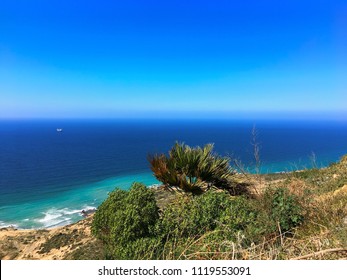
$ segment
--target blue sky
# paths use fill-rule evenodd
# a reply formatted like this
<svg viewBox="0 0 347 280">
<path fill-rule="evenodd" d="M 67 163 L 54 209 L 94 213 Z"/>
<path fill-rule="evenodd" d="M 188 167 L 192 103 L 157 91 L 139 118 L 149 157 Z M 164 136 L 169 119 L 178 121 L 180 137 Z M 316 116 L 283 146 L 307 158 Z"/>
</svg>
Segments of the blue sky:
<svg viewBox="0 0 347 280">
<path fill-rule="evenodd" d="M 64 1 L 15 1 L 3 0 L 0 4 L 0 118 L 63 118 L 146 117 L 212 117 L 337 118 L 347 118 L 347 1 L 319 0 L 313 1 L 298 0 L 284 1 L 267 0 L 261 1 L 188 1 Z"/>
</svg>

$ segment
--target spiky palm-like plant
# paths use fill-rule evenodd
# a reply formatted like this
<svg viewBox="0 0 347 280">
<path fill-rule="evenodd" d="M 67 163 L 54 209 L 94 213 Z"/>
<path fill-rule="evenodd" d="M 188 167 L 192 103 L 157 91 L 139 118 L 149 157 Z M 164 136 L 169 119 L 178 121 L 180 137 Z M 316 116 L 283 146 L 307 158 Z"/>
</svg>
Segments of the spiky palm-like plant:
<svg viewBox="0 0 347 280">
<path fill-rule="evenodd" d="M 152 170 L 156 178 L 168 187 L 176 187 L 184 191 L 191 192 L 199 192 L 213 186 L 219 188 L 224 188 L 228 187 L 231 177 L 235 172 L 231 168 L 229 164 L 229 159 L 224 157 L 219 156 L 213 152 L 213 144 L 207 144 L 202 148 L 200 147 L 192 148 L 182 143 L 176 143 L 167 156 L 163 154 L 151 156 L 148 157 Z"/>
</svg>

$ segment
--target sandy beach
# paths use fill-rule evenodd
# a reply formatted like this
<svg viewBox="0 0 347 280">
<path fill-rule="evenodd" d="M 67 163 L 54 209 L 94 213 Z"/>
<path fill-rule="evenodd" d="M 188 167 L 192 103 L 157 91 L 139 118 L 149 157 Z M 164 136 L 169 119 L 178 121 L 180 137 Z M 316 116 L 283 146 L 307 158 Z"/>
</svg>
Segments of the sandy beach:
<svg viewBox="0 0 347 280">
<path fill-rule="evenodd" d="M 91 215 L 86 218 L 74 224 L 50 229 L 43 229 L 23 230 L 11 228 L 4 228 L 0 229 L 0 259 L 5 260 L 11 259 L 26 260 L 30 259 L 51 260 L 71 259 L 74 253 L 86 246 L 90 247 L 95 245 L 95 249 L 94 254 L 98 254 L 97 245 L 97 241 L 91 234 L 90 228 L 93 215 Z M 83 259 L 83 254 L 79 256 Z"/>
</svg>

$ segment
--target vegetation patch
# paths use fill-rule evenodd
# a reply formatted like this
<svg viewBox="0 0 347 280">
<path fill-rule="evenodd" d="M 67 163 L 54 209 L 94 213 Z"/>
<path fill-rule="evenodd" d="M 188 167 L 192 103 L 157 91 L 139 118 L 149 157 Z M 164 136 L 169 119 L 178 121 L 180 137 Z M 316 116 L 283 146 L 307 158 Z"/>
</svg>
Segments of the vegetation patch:
<svg viewBox="0 0 347 280">
<path fill-rule="evenodd" d="M 149 156 L 148 158 L 152 170 L 156 178 L 169 188 L 175 187 L 182 191 L 198 193 L 213 187 L 225 189 L 231 189 L 234 185 L 232 181 L 235 172 L 230 166 L 230 159 L 226 157 L 222 157 L 214 153 L 213 152 L 213 144 L 208 144 L 202 148 L 200 147 L 192 148 L 184 144 L 176 143 L 170 151 L 168 157 L 164 154 Z"/>
<path fill-rule="evenodd" d="M 280 187 L 278 188 L 269 188 L 264 192 L 263 202 L 265 206 L 265 210 L 268 214 L 270 218 L 274 223 L 274 225 L 279 227 L 279 230 L 283 232 L 287 232 L 301 224 L 304 220 L 304 209 L 300 202 L 299 197 L 294 194 L 290 193 L 289 189 L 284 187 Z"/>
<path fill-rule="evenodd" d="M 347 194 L 344 190 L 347 177 L 347 165 L 343 162 L 332 165 L 328 168 L 307 170 L 289 173 L 260 175 L 247 174 L 243 182 L 241 174 L 234 174 L 232 169 L 223 168 L 209 169 L 213 165 L 224 166 L 225 161 L 212 153 L 212 145 L 201 148 L 191 148 L 182 144 L 176 144 L 167 156 L 159 155 L 149 158 L 155 176 L 169 189 L 174 190 L 158 210 L 157 201 L 166 196 L 161 193 L 164 189 L 151 190 L 136 182 L 129 191 L 115 190 L 97 211 L 93 223 L 93 234 L 104 243 L 106 257 L 112 259 L 289 259 L 293 258 L 314 259 L 325 259 L 342 258 L 346 255 L 347 237 Z M 233 185 L 240 184 L 257 188 L 257 195 L 251 196 L 238 195 L 243 193 L 231 192 L 229 187 Z M 213 163 L 217 157 L 220 164 Z M 205 167 L 208 172 L 204 173 Z"/>
<path fill-rule="evenodd" d="M 69 234 L 62 233 L 58 233 L 49 238 L 42 244 L 38 253 L 42 254 L 47 253 L 48 253 L 53 249 L 60 249 L 60 248 L 68 245 L 74 242 L 75 236 L 76 234 L 73 233 Z"/>
<path fill-rule="evenodd" d="M 79 245 L 76 249 L 69 253 L 63 258 L 66 260 L 101 260 L 105 259 L 104 247 L 103 246 L 102 242 L 95 240 L 92 241 L 85 244 Z"/>
<path fill-rule="evenodd" d="M 134 258 L 138 253 L 138 251 L 142 251 L 151 250 L 154 244 L 151 239 L 154 233 L 155 225 L 159 217 L 158 207 L 156 203 L 154 192 L 142 184 L 138 183 L 134 183 L 129 191 L 117 190 L 113 191 L 105 201 L 99 207 L 95 214 L 92 226 L 92 231 L 95 236 L 105 243 L 106 253 L 108 258 L 125 259 Z"/>
<path fill-rule="evenodd" d="M 7 242 L 1 243 L 0 248 L 0 259 L 4 259 L 5 255 L 8 259 L 13 259 L 17 257 L 19 253 L 19 250 L 13 241 L 9 241 Z"/>
</svg>

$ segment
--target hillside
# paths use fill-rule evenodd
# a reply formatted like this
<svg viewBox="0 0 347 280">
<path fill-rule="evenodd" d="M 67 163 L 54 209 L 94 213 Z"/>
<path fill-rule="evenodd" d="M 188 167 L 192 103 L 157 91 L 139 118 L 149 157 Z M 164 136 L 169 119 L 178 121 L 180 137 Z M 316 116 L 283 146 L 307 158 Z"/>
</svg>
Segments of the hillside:
<svg viewBox="0 0 347 280">
<path fill-rule="evenodd" d="M 288 189 L 290 193 L 294 194 L 303 199 L 305 208 L 304 222 L 287 233 L 282 232 L 280 226 L 277 232 L 262 235 L 262 241 L 243 242 L 242 237 L 238 240 L 225 240 L 229 250 L 209 251 L 208 247 L 213 247 L 206 236 L 210 236 L 214 232 L 206 232 L 198 238 L 187 241 L 186 246 L 190 248 L 187 254 L 183 249 L 178 258 L 185 259 L 347 259 L 347 157 L 345 156 L 341 161 L 326 168 L 306 170 L 288 173 L 278 174 L 259 175 L 239 174 L 237 179 L 249 188 L 248 198 L 254 200 L 261 200 L 264 192 L 267 188 L 282 187 Z M 0 259 L 105 259 L 102 243 L 91 235 L 91 225 L 93 214 L 85 219 L 74 224 L 54 229 L 26 230 L 18 230 L 10 228 L 4 228 L 0 230 Z M 170 192 L 162 188 L 155 188 L 155 192 L 157 203 L 160 209 L 164 209 L 176 196 L 175 192 Z M 176 259 L 175 255 L 167 255 L 162 258 L 168 259 L 172 258 Z"/>
</svg>

